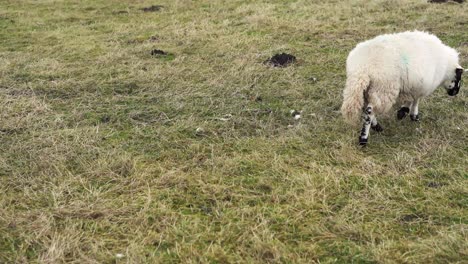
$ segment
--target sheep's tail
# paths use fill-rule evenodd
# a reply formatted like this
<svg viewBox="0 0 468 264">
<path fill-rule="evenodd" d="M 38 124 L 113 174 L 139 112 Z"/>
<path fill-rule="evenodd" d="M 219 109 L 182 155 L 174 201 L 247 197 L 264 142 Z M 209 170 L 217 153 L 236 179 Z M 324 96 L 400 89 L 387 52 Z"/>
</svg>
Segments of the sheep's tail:
<svg viewBox="0 0 468 264">
<path fill-rule="evenodd" d="M 366 73 L 360 72 L 355 72 L 357 73 L 350 74 L 347 79 L 345 88 L 343 94 L 343 103 L 341 107 L 341 112 L 346 122 L 352 124 L 356 124 L 359 122 L 365 100 L 365 93 L 369 87 L 370 81 L 370 77 Z"/>
</svg>

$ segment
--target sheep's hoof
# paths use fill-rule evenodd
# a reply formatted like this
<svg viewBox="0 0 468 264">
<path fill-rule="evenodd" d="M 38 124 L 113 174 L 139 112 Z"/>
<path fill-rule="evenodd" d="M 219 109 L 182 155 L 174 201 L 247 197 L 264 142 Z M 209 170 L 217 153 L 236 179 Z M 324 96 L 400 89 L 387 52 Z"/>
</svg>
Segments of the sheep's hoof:
<svg viewBox="0 0 468 264">
<path fill-rule="evenodd" d="M 371 126 L 372 129 L 377 132 L 382 132 L 384 130 L 382 126 L 378 123 L 374 126 Z"/>
<path fill-rule="evenodd" d="M 414 121 L 419 122 L 421 117 L 421 115 L 419 114 L 415 115 L 410 115 L 411 120 Z"/>
<path fill-rule="evenodd" d="M 360 137 L 359 140 L 359 145 L 364 147 L 365 146 L 366 146 L 368 142 L 368 138 L 364 138 Z"/>
<path fill-rule="evenodd" d="M 402 107 L 398 110 L 397 115 L 397 119 L 401 120 L 402 119 L 409 113 L 409 108 L 407 107 Z"/>
</svg>

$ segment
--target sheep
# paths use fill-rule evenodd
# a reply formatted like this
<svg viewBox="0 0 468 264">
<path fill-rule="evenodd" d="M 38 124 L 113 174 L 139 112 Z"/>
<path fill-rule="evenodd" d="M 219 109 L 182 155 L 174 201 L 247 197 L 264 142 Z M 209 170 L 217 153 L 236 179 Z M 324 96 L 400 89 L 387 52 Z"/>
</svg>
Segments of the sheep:
<svg viewBox="0 0 468 264">
<path fill-rule="evenodd" d="M 411 31 L 399 33 L 381 35 L 358 44 L 349 54 L 346 64 L 347 79 L 343 94 L 343 103 L 341 107 L 341 112 L 345 120 L 351 124 L 357 124 L 362 114 L 363 120 L 362 129 L 359 138 L 359 145 L 367 145 L 370 128 L 377 132 L 383 131 L 382 126 L 377 122 L 376 115 L 388 113 L 397 100 L 403 103 L 397 113 L 397 118 L 402 120 L 408 113 L 412 121 L 420 121 L 418 105 L 422 98 L 429 95 L 439 86 L 443 85 L 450 96 L 454 96 L 460 91 L 462 74 L 464 70 L 459 63 L 457 51 L 445 45 L 435 36 L 425 32 Z"/>
</svg>

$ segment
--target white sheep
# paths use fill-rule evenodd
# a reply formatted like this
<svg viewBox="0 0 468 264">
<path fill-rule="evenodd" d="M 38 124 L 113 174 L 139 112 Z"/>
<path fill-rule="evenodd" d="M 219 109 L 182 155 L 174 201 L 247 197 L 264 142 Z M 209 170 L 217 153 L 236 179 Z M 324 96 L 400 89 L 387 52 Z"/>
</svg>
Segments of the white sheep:
<svg viewBox="0 0 468 264">
<path fill-rule="evenodd" d="M 383 130 L 382 126 L 378 123 L 375 115 L 387 113 L 398 100 L 403 103 L 397 114 L 397 119 L 402 119 L 409 113 L 412 121 L 419 121 L 418 104 L 421 98 L 431 94 L 437 87 L 442 85 L 446 88 L 449 95 L 453 96 L 457 94 L 461 85 L 461 76 L 464 70 L 459 64 L 457 51 L 445 45 L 435 36 L 428 33 L 417 31 L 381 35 L 375 38 L 358 44 L 349 54 L 346 67 L 347 75 L 346 85 L 343 94 L 344 98 L 341 111 L 347 122 L 357 124 L 362 113 L 364 122 L 359 139 L 359 145 L 366 145 L 368 140 L 370 128 L 378 132 Z"/>
</svg>

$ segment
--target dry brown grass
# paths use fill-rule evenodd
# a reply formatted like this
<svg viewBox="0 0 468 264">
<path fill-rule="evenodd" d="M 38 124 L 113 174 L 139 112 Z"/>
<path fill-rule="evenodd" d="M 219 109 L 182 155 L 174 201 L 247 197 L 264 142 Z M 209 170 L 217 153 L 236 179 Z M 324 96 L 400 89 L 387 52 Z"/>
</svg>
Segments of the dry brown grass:
<svg viewBox="0 0 468 264">
<path fill-rule="evenodd" d="M 347 54 L 358 42 L 383 33 L 415 29 L 431 31 L 460 52 L 462 63 L 468 65 L 467 4 L 430 4 L 419 0 L 341 1 L 221 1 L 217 0 L 185 1 L 0 1 L 0 247 L 0 263 L 150 263 L 155 262 L 218 263 L 464 263 L 467 258 L 467 179 L 468 107 L 465 88 L 454 98 L 449 98 L 440 90 L 422 103 L 423 121 L 419 123 L 398 122 L 392 117 L 381 119 L 386 131 L 381 135 L 373 135 L 367 150 L 356 147 L 357 133 L 345 125 L 338 112 L 345 75 L 344 64 Z M 299 60 L 294 66 L 273 69 L 262 63 L 269 57 L 278 52 L 293 53 Z M 165 6 L 158 12 L 144 12 L 140 9 L 157 4 Z M 302 118 L 296 122 L 289 114 L 290 109 L 302 110 Z M 170 53 L 166 56 L 150 56 L 151 49 L 160 49 Z"/>
</svg>

